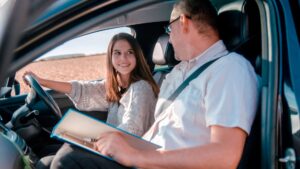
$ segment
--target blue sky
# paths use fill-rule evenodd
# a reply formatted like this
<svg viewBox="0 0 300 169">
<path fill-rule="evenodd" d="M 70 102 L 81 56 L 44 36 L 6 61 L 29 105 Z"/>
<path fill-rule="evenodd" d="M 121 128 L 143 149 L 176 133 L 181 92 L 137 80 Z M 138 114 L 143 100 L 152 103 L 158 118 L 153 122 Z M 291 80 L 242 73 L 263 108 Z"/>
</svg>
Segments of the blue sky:
<svg viewBox="0 0 300 169">
<path fill-rule="evenodd" d="M 53 57 L 61 55 L 78 54 L 85 54 L 87 55 L 101 53 L 106 53 L 107 48 L 110 40 L 112 36 L 120 32 L 124 32 L 131 33 L 130 29 L 126 27 L 122 27 L 124 28 L 119 28 L 107 30 L 102 31 L 93 33 L 91 34 L 76 38 L 65 43 L 52 50 L 40 57 L 41 58 L 46 58 Z"/>
</svg>

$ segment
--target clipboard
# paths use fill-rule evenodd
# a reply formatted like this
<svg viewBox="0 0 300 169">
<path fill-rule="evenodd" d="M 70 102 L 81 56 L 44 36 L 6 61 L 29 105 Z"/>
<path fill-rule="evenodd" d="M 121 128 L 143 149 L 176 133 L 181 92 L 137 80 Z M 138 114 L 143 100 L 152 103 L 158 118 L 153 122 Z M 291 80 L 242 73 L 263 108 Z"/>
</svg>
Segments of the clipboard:
<svg viewBox="0 0 300 169">
<path fill-rule="evenodd" d="M 91 152 L 109 159 L 113 160 L 112 158 L 104 155 L 94 149 L 93 144 L 97 139 L 100 134 L 108 132 L 119 132 L 123 133 L 125 140 L 133 147 L 143 150 L 155 150 L 161 147 L 157 145 L 145 140 L 142 138 L 126 131 L 115 127 L 109 124 L 90 116 L 73 109 L 69 109 L 58 123 L 54 127 L 50 137 L 65 142 L 72 144 L 87 150 Z"/>
</svg>

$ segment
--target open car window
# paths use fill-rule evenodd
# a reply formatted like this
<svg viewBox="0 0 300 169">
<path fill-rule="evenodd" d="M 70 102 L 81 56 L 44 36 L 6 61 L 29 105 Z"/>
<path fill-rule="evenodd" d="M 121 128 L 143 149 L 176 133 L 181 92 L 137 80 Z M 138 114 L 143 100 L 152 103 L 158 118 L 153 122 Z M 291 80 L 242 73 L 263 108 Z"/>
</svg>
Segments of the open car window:
<svg viewBox="0 0 300 169">
<path fill-rule="evenodd" d="M 48 79 L 60 81 L 81 80 L 98 80 L 104 78 L 105 74 L 106 54 L 109 42 L 111 40 L 112 36 L 120 32 L 124 32 L 132 34 L 132 30 L 127 27 L 120 27 L 122 28 L 117 28 L 101 31 L 91 33 L 72 39 L 61 45 L 51 50 L 34 61 L 21 69 L 16 73 L 16 79 L 20 84 L 20 94 L 24 93 L 28 93 L 30 90 L 29 86 L 26 85 L 22 79 L 22 75 L 27 71 L 32 71 L 41 77 Z"/>
</svg>

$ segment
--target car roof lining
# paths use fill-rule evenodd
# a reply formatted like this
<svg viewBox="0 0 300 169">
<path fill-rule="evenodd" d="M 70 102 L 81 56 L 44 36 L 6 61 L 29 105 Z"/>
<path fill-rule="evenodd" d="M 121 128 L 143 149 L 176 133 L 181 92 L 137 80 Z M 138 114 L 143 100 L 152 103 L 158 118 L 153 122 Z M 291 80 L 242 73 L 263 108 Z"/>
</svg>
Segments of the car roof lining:
<svg viewBox="0 0 300 169">
<path fill-rule="evenodd" d="M 84 34 L 101 30 L 113 28 L 126 26 L 133 25 L 137 25 L 147 23 L 152 23 L 157 22 L 168 21 L 173 6 L 173 2 L 171 1 L 165 1 L 167 2 L 163 2 L 155 4 L 136 10 L 130 12 L 125 14 L 123 14 L 101 24 L 85 32 Z"/>
<path fill-rule="evenodd" d="M 151 23 L 158 22 L 168 22 L 171 11 L 173 7 L 174 1 L 163 1 L 163 2 L 155 4 L 124 14 L 123 14 L 92 28 L 83 33 L 83 34 L 87 34 L 101 30 L 109 29 L 118 27 L 122 27 L 132 25 L 136 25 L 148 23 L 153 22 Z M 243 4 L 244 0 L 211 0 L 211 1 L 217 9 L 219 9 L 226 4 L 231 3 L 235 3 L 239 2 Z"/>
<path fill-rule="evenodd" d="M 68 25 L 56 31 L 54 35 L 48 34 L 37 41 L 25 47 L 21 50 L 16 53 L 13 64 L 12 63 L 8 71 L 8 75 L 13 73 L 24 65 L 28 63 L 34 59 L 66 41 L 71 39 L 79 35 L 95 26 L 103 23 L 121 14 L 136 10 L 144 6 L 148 6 L 152 4 L 152 5 L 156 3 L 161 3 L 157 0 L 151 1 L 140 1 L 133 3 L 127 4 L 113 10 L 110 9 L 109 12 L 101 12 L 100 14 L 91 16 L 84 21 L 80 20 L 72 25 Z M 96 17 L 100 15 L 102 17 Z"/>
<path fill-rule="evenodd" d="M 76 26 L 63 26 L 62 33 L 56 33 L 60 31 L 53 32 L 54 36 L 50 33 L 43 36 L 35 42 L 24 47 L 24 50 L 17 51 L 14 59 L 14 63 L 9 67 L 8 73 L 11 74 L 20 68 L 34 59 L 68 40 L 70 40 L 76 37 L 96 31 L 113 28 L 132 25 L 141 25 L 145 23 L 168 21 L 171 10 L 173 6 L 174 0 L 166 1 L 150 0 L 152 1 L 139 1 L 132 3 L 127 4 L 121 7 L 121 9 L 117 8 L 108 12 L 100 13 L 101 17 L 94 16 L 84 21 L 80 21 L 76 22 Z M 229 0 L 227 1 L 223 1 L 222 3 L 230 2 L 234 0 Z M 212 0 L 214 4 L 215 0 Z"/>
</svg>

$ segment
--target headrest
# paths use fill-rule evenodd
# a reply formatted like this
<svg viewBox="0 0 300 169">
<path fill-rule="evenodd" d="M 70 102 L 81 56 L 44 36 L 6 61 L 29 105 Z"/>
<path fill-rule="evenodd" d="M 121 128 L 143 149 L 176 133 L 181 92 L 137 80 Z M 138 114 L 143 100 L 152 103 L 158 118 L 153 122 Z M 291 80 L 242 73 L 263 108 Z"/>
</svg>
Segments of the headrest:
<svg viewBox="0 0 300 169">
<path fill-rule="evenodd" d="M 219 14 L 219 27 L 220 35 L 224 42 L 228 50 L 232 51 L 233 50 L 234 50 L 244 43 L 249 40 L 248 19 L 246 15 L 246 14 L 241 11 L 235 10 L 226 10 L 228 11 L 224 11 Z"/>
<path fill-rule="evenodd" d="M 174 56 L 174 52 L 173 47 L 169 42 L 169 35 L 165 34 L 162 34 L 158 39 L 155 45 L 152 58 L 153 63 L 157 65 L 166 65 L 173 66 L 175 65 L 180 62 L 176 60 Z"/>
<path fill-rule="evenodd" d="M 248 59 L 255 68 L 257 72 L 260 72 L 261 65 L 259 56 L 261 52 L 260 51 L 260 28 L 259 13 L 256 4 L 251 1 L 242 1 L 238 2 L 235 2 L 222 7 L 219 11 L 218 19 L 219 25 L 219 29 L 220 35 L 224 42 L 224 43 L 229 51 L 234 51 L 243 55 L 247 59 Z"/>
</svg>

